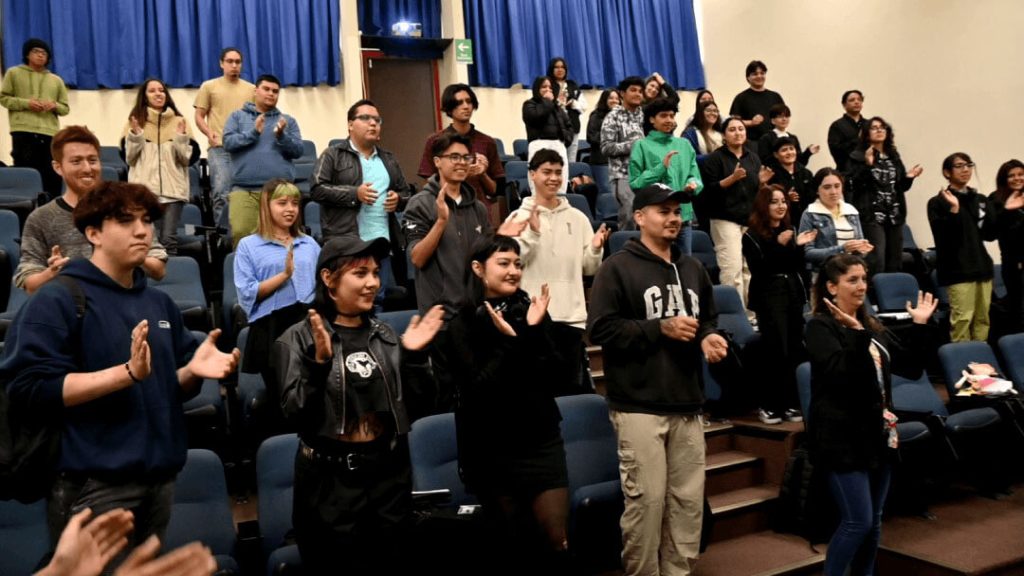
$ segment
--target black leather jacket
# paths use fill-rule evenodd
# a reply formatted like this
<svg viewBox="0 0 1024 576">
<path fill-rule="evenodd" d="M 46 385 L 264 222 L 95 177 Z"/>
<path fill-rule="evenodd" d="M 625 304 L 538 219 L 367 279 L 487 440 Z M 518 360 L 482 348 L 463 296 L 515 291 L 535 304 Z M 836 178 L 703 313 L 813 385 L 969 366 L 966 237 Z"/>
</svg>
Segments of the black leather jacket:
<svg viewBox="0 0 1024 576">
<path fill-rule="evenodd" d="M 338 144 L 330 147 L 322 153 L 315 166 L 311 180 L 310 198 L 321 204 L 321 225 L 324 240 L 341 234 L 358 234 L 358 223 L 357 218 L 361 204 L 357 197 L 357 190 L 364 181 L 359 156 L 352 148 L 349 140 L 345 139 Z M 377 146 L 377 152 L 384 164 L 390 180 L 390 189 L 395 191 L 400 197 L 398 206 L 395 211 L 388 214 L 389 231 L 392 245 L 404 249 L 405 241 L 395 214 L 404 210 L 412 192 L 403 175 L 397 159 L 392 153 Z M 377 191 L 381 195 L 387 191 Z"/>
<path fill-rule="evenodd" d="M 298 424 L 300 437 L 309 438 L 319 436 L 335 439 L 344 432 L 349 419 L 357 416 L 346 414 L 344 358 L 340 337 L 329 322 L 323 324 L 332 337 L 333 357 L 330 363 L 319 364 L 315 359 L 315 344 L 309 321 L 305 320 L 290 327 L 274 344 L 272 361 L 281 387 L 281 404 L 285 417 Z M 411 398 L 413 405 L 420 390 L 432 381 L 426 353 L 402 349 L 398 335 L 386 324 L 374 318 L 367 318 L 369 332 L 369 352 L 381 369 L 396 433 L 405 434 L 409 432 L 411 420 L 423 414 L 416 414 L 414 409 L 407 409 L 407 403 Z"/>
</svg>

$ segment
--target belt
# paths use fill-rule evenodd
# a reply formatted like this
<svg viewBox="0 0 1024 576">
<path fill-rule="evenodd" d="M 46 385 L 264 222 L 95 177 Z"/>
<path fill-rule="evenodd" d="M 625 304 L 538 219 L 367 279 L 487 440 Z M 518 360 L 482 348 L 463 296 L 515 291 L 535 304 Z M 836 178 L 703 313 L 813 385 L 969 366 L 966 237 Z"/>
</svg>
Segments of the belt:
<svg viewBox="0 0 1024 576">
<path fill-rule="evenodd" d="M 342 452 L 334 453 L 314 448 L 309 446 L 300 439 L 299 453 L 306 459 L 312 462 L 318 462 L 324 464 L 335 465 L 349 471 L 356 471 L 376 461 L 379 457 L 379 453 Z"/>
</svg>

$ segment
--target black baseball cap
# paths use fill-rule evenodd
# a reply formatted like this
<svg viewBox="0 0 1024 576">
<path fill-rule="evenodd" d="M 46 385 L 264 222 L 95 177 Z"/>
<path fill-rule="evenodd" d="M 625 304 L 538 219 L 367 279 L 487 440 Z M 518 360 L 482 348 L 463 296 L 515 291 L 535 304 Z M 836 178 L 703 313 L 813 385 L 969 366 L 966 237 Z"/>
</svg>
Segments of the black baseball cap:
<svg viewBox="0 0 1024 576">
<path fill-rule="evenodd" d="M 332 269 L 336 260 L 343 257 L 365 255 L 374 257 L 379 261 L 389 255 L 390 247 L 387 239 L 379 237 L 369 241 L 364 241 L 353 233 L 329 239 L 322 248 L 317 263 L 317 270 Z"/>
<path fill-rule="evenodd" d="M 684 191 L 673 191 L 669 186 L 659 183 L 655 183 L 636 191 L 632 206 L 633 211 L 639 210 L 647 206 L 661 204 L 667 201 L 675 201 L 681 203 L 690 203 L 692 200 L 692 195 Z"/>
</svg>

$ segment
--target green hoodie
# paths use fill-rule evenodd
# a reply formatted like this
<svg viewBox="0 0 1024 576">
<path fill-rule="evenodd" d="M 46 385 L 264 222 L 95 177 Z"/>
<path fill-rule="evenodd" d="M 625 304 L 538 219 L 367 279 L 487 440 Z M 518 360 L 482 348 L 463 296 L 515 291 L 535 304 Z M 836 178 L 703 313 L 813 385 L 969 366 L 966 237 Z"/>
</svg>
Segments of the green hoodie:
<svg viewBox="0 0 1024 576">
<path fill-rule="evenodd" d="M 67 89 L 62 79 L 58 76 L 45 69 L 39 72 L 26 65 L 20 65 L 11 69 L 4 75 L 0 95 L 0 104 L 9 110 L 10 132 L 27 132 L 53 136 L 60 128 L 57 116 L 63 116 L 69 113 Z M 47 100 L 56 102 L 56 109 L 50 112 L 34 112 L 28 107 L 31 99 Z"/>
<path fill-rule="evenodd" d="M 653 130 L 644 138 L 636 142 L 632 148 L 629 166 L 629 181 L 632 189 L 640 189 L 654 183 L 663 183 L 677 191 L 683 190 L 690 181 L 697 185 L 693 192 L 694 196 L 701 192 L 703 185 L 696 160 L 696 154 L 689 141 L 683 138 L 675 137 L 671 134 Z M 693 209 L 690 203 L 681 204 L 681 212 L 683 220 L 688 222 L 693 220 Z M 677 152 L 666 169 L 663 161 L 664 157 L 671 151 Z"/>
</svg>

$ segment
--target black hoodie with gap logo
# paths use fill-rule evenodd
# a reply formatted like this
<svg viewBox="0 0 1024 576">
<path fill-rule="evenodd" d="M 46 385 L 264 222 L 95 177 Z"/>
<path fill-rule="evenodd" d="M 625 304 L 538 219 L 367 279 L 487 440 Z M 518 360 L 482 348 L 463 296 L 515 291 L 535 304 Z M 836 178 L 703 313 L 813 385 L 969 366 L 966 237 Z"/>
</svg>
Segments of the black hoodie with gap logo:
<svg viewBox="0 0 1024 576">
<path fill-rule="evenodd" d="M 698 260 L 682 254 L 672 244 L 671 263 L 654 254 L 638 240 L 632 239 L 618 252 L 609 257 L 601 266 L 595 278 L 591 294 L 588 327 L 590 342 L 602 346 L 609 404 L 613 410 L 664 415 L 700 413 L 705 399 L 701 379 L 701 342 L 706 335 L 717 331 L 717 311 L 714 305 L 710 278 Z M 694 341 L 686 342 L 671 339 L 661 333 L 660 321 L 674 316 L 697 317 L 700 323 Z"/>
</svg>

